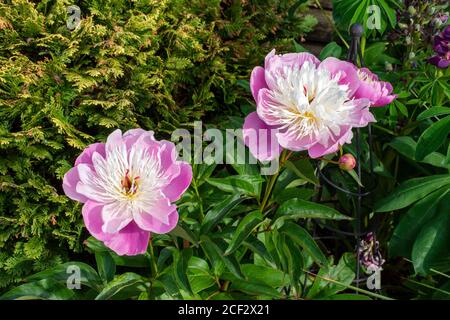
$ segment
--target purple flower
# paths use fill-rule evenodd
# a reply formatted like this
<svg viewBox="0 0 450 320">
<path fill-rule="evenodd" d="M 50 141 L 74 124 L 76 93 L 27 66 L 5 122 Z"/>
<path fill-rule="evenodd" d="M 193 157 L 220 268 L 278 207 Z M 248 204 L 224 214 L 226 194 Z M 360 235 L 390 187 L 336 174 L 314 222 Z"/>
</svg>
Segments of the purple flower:
<svg viewBox="0 0 450 320">
<path fill-rule="evenodd" d="M 438 67 L 439 68 L 443 69 L 447 68 L 450 64 L 450 54 L 449 50 L 450 40 L 450 24 L 439 34 L 434 37 L 433 49 L 435 52 L 437 54 L 428 59 L 428 62 Z"/>
<path fill-rule="evenodd" d="M 172 203 L 180 198 L 190 184 L 192 177 L 192 167 L 187 163 L 176 160 L 177 155 L 174 144 L 168 141 L 156 141 L 152 132 L 141 129 L 132 129 L 123 134 L 120 130 L 116 130 L 109 135 L 106 143 L 96 143 L 87 147 L 76 160 L 74 167 L 65 174 L 63 181 L 63 189 L 67 196 L 84 204 L 82 211 L 83 218 L 88 231 L 96 238 L 120 255 L 135 255 L 145 253 L 150 237 L 150 232 L 161 233 L 167 233 L 175 227 L 178 221 L 177 207 Z"/>
</svg>

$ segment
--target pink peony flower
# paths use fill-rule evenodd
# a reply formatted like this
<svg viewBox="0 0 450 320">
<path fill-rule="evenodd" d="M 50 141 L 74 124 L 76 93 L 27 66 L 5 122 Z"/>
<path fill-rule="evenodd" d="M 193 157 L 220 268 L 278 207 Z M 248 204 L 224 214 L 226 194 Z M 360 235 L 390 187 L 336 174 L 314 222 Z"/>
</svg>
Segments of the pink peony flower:
<svg viewBox="0 0 450 320">
<path fill-rule="evenodd" d="M 84 203 L 82 213 L 85 224 L 89 232 L 108 247 L 120 255 L 135 255 L 145 253 L 150 237 L 150 232 L 161 233 L 166 233 L 170 231 L 176 226 L 178 219 L 177 207 L 172 203 L 180 198 L 190 184 L 192 177 L 192 167 L 187 163 L 176 160 L 177 155 L 174 144 L 168 141 L 156 141 L 152 132 L 141 129 L 132 129 L 123 134 L 120 130 L 116 130 L 109 135 L 106 143 L 95 143 L 86 148 L 76 160 L 74 167 L 65 174 L 63 181 L 63 189 L 67 196 L 74 200 Z"/>
<path fill-rule="evenodd" d="M 272 160 L 278 157 L 283 148 L 294 151 L 308 150 L 309 155 L 313 158 L 336 152 L 342 144 L 352 142 L 352 127 L 363 127 L 375 120 L 368 107 L 370 102 L 368 99 L 355 99 L 354 95 L 360 84 L 356 68 L 353 64 L 330 57 L 321 62 L 314 56 L 308 53 L 291 53 L 283 55 L 276 55 L 274 50 L 266 56 L 264 68 L 256 67 L 252 72 L 250 82 L 252 93 L 257 105 L 257 111 L 250 114 L 245 119 L 243 131 L 244 141 L 254 156 L 261 161 Z"/>
<path fill-rule="evenodd" d="M 360 80 L 360 84 L 358 88 L 355 93 L 355 98 L 366 98 L 370 100 L 371 106 L 375 107 L 379 107 L 384 106 L 392 102 L 398 95 L 392 94 L 393 88 L 390 83 L 378 80 L 378 76 L 366 68 L 361 68 L 356 72 Z"/>
</svg>

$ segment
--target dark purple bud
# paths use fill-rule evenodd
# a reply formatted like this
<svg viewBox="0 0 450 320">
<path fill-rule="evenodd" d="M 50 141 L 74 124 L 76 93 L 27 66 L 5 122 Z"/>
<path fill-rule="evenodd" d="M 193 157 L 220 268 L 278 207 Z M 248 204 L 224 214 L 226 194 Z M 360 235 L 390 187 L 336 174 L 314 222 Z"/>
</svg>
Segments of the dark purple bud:
<svg viewBox="0 0 450 320">
<path fill-rule="evenodd" d="M 440 56 L 437 56 L 437 55 L 428 59 L 428 62 L 433 65 L 441 69 L 443 69 L 447 68 L 450 64 L 450 59 L 446 59 Z"/>
<path fill-rule="evenodd" d="M 436 36 L 434 40 L 434 44 L 433 49 L 437 54 L 441 55 L 445 55 L 449 50 L 449 41 L 443 39 L 437 36 Z"/>
<path fill-rule="evenodd" d="M 360 264 L 367 268 L 372 267 L 379 268 L 383 265 L 385 261 L 382 257 L 379 251 L 379 243 L 376 239 L 375 235 L 370 231 L 360 242 L 358 248 L 358 255 Z"/>
<path fill-rule="evenodd" d="M 442 35 L 446 40 L 450 40 L 450 25 L 448 25 L 444 30 L 442 33 Z"/>
</svg>

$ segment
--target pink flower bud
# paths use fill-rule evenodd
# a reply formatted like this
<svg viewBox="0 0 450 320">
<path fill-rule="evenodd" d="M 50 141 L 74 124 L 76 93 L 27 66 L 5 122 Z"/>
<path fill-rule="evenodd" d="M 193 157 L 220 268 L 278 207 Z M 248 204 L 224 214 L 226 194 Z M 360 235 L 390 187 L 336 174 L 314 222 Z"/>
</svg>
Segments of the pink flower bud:
<svg viewBox="0 0 450 320">
<path fill-rule="evenodd" d="M 356 160 L 352 154 L 346 153 L 348 154 L 344 154 L 339 160 L 339 165 L 340 169 L 344 170 L 349 171 L 355 168 L 356 164 Z"/>
</svg>

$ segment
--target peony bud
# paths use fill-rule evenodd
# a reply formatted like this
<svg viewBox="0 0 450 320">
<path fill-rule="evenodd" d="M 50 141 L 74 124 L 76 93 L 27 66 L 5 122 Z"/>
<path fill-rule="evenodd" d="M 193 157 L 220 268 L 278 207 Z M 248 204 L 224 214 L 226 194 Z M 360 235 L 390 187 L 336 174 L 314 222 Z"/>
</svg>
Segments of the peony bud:
<svg viewBox="0 0 450 320">
<path fill-rule="evenodd" d="M 417 11 L 416 10 L 413 6 L 409 6 L 408 9 L 408 13 L 411 15 L 415 15 Z"/>
<path fill-rule="evenodd" d="M 352 154 L 348 153 L 346 154 L 344 154 L 339 160 L 339 168 L 346 171 L 349 171 L 354 169 L 356 165 L 356 160 Z"/>
</svg>

